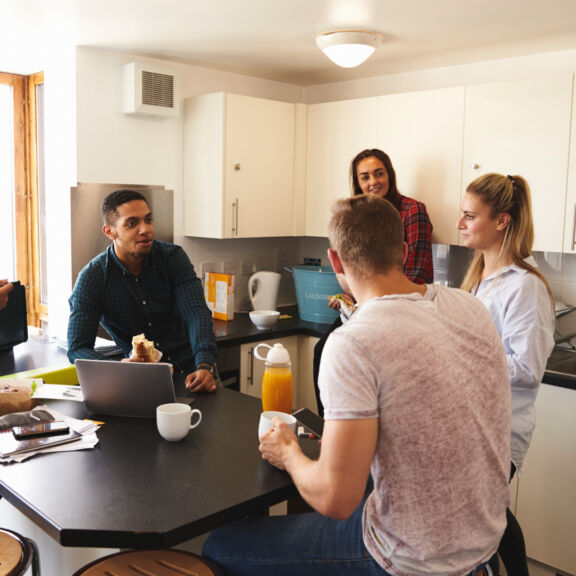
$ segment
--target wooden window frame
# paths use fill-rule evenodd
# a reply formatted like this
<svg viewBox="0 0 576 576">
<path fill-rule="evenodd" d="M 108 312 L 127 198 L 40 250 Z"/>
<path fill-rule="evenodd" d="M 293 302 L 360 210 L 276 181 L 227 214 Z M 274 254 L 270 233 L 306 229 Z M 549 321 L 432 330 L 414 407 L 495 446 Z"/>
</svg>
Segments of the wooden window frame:
<svg viewBox="0 0 576 576">
<path fill-rule="evenodd" d="M 37 118 L 36 86 L 44 83 L 44 73 L 40 72 L 27 77 L 26 90 L 27 120 L 26 124 L 27 156 L 26 160 L 28 177 L 27 181 L 28 193 L 27 215 L 28 227 L 28 276 L 29 280 L 28 303 L 30 307 L 29 322 L 32 326 L 40 327 L 41 321 L 48 322 L 48 306 L 42 302 L 41 293 L 40 270 L 40 227 L 39 208 L 38 163 L 37 152 L 38 148 L 37 135 Z"/>
<path fill-rule="evenodd" d="M 35 91 L 36 85 L 43 83 L 43 73 L 26 76 L 0 72 L 0 83 L 11 85 L 13 90 L 14 138 L 14 233 L 16 268 L 16 277 L 27 289 L 28 325 L 40 328 L 42 320 L 47 320 L 48 311 L 47 306 L 41 303 L 39 279 L 40 275 L 39 251 L 38 184 L 38 175 L 36 154 L 37 150 L 36 142 L 37 134 L 36 96 Z"/>
</svg>

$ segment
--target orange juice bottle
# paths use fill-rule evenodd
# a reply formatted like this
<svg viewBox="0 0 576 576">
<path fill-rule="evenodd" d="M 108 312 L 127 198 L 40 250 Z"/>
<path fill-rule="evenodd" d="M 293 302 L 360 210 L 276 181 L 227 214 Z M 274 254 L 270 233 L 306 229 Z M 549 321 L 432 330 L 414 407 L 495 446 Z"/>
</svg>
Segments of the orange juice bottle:
<svg viewBox="0 0 576 576">
<path fill-rule="evenodd" d="M 263 411 L 281 411 L 289 414 L 292 412 L 293 396 L 293 383 L 290 358 L 287 349 L 281 344 L 277 343 L 272 347 L 266 344 L 259 344 L 254 351 L 255 356 L 265 362 L 265 369 L 262 384 L 262 399 Z M 267 347 L 269 350 L 266 358 L 259 355 L 257 349 L 261 347 Z"/>
</svg>

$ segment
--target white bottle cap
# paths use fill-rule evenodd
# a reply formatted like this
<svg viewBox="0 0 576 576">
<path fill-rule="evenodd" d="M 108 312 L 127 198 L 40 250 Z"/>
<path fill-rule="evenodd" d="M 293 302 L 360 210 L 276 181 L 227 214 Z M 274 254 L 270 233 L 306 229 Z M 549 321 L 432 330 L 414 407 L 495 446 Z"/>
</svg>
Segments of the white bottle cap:
<svg viewBox="0 0 576 576">
<path fill-rule="evenodd" d="M 283 345 L 279 343 L 275 343 L 269 351 L 267 355 L 267 362 L 273 364 L 286 364 L 290 362 L 290 359 L 288 351 Z"/>
</svg>

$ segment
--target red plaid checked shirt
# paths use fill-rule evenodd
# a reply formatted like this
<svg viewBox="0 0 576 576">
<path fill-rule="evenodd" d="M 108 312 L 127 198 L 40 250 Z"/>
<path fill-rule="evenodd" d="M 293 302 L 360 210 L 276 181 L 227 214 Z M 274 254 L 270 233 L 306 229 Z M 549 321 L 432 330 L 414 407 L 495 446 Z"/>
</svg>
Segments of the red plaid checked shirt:
<svg viewBox="0 0 576 576">
<path fill-rule="evenodd" d="M 408 247 L 408 255 L 404 265 L 404 273 L 412 281 L 419 284 L 432 283 L 434 278 L 431 235 L 433 228 L 424 203 L 415 200 L 399 194 L 399 205 L 396 206 L 400 212 L 404 226 L 404 237 Z"/>
</svg>

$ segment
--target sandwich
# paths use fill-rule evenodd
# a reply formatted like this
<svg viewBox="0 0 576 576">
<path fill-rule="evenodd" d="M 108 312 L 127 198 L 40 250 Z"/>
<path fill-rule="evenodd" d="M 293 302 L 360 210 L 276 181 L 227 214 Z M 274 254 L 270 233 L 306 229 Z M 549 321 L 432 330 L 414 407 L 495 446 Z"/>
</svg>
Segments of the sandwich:
<svg viewBox="0 0 576 576">
<path fill-rule="evenodd" d="M 157 352 L 153 342 L 146 339 L 145 334 L 143 333 L 132 338 L 132 357 L 137 357 L 144 362 L 157 362 Z"/>
<path fill-rule="evenodd" d="M 340 294 L 335 294 L 329 298 L 329 305 L 334 305 L 335 304 L 334 308 L 338 309 L 345 318 L 349 318 L 357 309 L 357 305 L 352 296 L 345 293 Z"/>
</svg>

